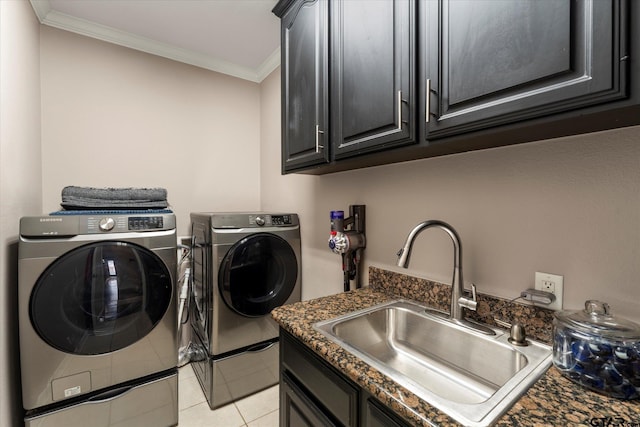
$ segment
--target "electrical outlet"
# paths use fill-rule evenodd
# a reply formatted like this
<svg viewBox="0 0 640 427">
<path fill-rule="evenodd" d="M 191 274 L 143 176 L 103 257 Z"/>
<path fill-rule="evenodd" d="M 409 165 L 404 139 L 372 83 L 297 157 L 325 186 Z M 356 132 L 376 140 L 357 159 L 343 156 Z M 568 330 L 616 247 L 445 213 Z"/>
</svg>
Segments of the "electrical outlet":
<svg viewBox="0 0 640 427">
<path fill-rule="evenodd" d="M 551 293 L 555 295 L 555 301 L 548 305 L 541 305 L 547 308 L 554 310 L 562 310 L 563 284 L 563 276 L 550 274 L 549 273 L 535 272 L 535 289 Z"/>
<path fill-rule="evenodd" d="M 555 294 L 555 282 L 551 280 L 547 280 L 543 279 L 541 285 L 541 290 Z"/>
</svg>

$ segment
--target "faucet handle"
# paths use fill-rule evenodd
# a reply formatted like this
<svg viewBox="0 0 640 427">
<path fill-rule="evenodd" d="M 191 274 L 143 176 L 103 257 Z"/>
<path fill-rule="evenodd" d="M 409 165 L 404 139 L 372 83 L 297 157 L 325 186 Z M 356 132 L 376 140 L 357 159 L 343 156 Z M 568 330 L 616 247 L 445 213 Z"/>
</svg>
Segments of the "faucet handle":
<svg viewBox="0 0 640 427">
<path fill-rule="evenodd" d="M 468 298 L 463 296 L 458 299 L 458 304 L 462 307 L 464 307 L 471 310 L 476 311 L 477 307 L 477 297 L 476 286 L 472 282 L 471 287 L 471 299 Z"/>
<path fill-rule="evenodd" d="M 477 294 L 476 285 L 472 283 L 471 284 L 472 300 L 475 302 L 477 302 Z"/>
</svg>

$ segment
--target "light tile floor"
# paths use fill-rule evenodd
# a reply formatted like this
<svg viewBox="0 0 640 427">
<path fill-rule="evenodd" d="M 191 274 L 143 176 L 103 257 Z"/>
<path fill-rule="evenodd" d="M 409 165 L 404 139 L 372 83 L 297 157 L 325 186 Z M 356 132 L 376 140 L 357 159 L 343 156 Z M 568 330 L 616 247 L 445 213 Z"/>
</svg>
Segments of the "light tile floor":
<svg viewBox="0 0 640 427">
<path fill-rule="evenodd" d="M 279 427 L 279 386 L 275 386 L 219 408 L 215 410 L 211 410 L 201 389 L 198 381 L 190 365 L 179 368 L 178 398 L 179 402 L 179 422 L 178 427 Z"/>
</svg>

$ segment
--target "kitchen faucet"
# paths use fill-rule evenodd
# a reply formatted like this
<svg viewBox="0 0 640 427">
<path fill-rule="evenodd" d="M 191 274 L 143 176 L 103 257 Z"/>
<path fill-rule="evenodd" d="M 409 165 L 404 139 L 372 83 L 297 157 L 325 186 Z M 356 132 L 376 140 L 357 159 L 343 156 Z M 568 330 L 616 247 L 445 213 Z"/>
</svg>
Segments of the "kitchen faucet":
<svg viewBox="0 0 640 427">
<path fill-rule="evenodd" d="M 487 335 L 496 335 L 493 330 L 480 324 L 464 319 L 462 307 L 465 307 L 476 312 L 477 302 L 476 288 L 474 284 L 471 285 L 471 299 L 465 296 L 462 268 L 462 250 L 461 239 L 453 227 L 443 221 L 435 220 L 428 220 L 419 224 L 412 229 L 409 234 L 402 249 L 397 253 L 398 257 L 397 265 L 404 268 L 408 268 L 412 247 L 416 237 L 424 230 L 430 228 L 439 228 L 446 232 L 451 238 L 454 246 L 454 269 L 452 282 L 451 303 L 450 313 L 448 319 L 455 324 L 476 330 Z M 443 314 L 436 311 L 439 316 Z"/>
</svg>

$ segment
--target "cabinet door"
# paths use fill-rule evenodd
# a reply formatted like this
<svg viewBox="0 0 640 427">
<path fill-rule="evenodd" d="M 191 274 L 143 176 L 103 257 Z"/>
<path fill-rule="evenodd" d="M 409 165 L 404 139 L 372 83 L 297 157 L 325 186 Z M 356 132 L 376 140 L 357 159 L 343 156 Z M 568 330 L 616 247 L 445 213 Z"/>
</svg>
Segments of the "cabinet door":
<svg viewBox="0 0 640 427">
<path fill-rule="evenodd" d="M 281 377 L 280 388 L 280 427 L 327 427 L 336 426 L 312 401 L 295 383 L 285 372 Z"/>
<path fill-rule="evenodd" d="M 385 407 L 370 398 L 365 400 L 363 411 L 363 425 L 366 427 L 405 427 L 408 425 L 399 419 L 396 415 L 391 413 L 389 410 L 384 408 Z"/>
<path fill-rule="evenodd" d="M 415 58 L 414 40 L 415 2 L 404 0 L 381 1 L 377 0 L 338 0 L 331 3 L 331 54 L 331 109 L 332 147 L 336 159 L 395 146 L 415 143 L 415 74 L 414 70 Z"/>
<path fill-rule="evenodd" d="M 624 35 L 628 30 L 625 26 L 625 1 L 577 0 L 484 0 L 423 0 L 420 5 L 421 32 L 421 66 L 425 73 L 421 79 L 421 118 L 426 124 L 426 138 L 431 139 L 557 113 L 626 97 L 626 48 Z"/>
<path fill-rule="evenodd" d="M 310 350 L 289 335 L 280 330 L 280 360 L 281 380 L 285 374 L 295 379 L 300 386 L 299 388 L 304 390 L 303 394 L 310 397 L 318 408 L 322 408 L 322 413 L 327 417 L 336 422 L 334 424 L 349 427 L 356 427 L 358 423 L 358 411 L 359 393 L 358 389 L 339 373 L 336 372 Z"/>
<path fill-rule="evenodd" d="M 301 0 L 294 3 L 282 18 L 281 27 L 282 112 L 282 172 L 329 162 L 328 135 L 328 30 L 327 23 L 328 3 L 324 0 Z"/>
</svg>

